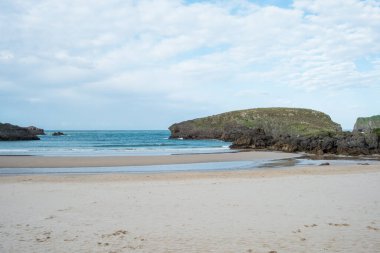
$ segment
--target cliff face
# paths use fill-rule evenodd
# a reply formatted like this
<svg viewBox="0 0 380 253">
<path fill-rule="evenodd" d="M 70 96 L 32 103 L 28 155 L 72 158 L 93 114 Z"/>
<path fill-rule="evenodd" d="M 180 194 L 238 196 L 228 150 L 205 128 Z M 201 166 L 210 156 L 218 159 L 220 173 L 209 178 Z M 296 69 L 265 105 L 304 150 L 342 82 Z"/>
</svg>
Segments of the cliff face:
<svg viewBox="0 0 380 253">
<path fill-rule="evenodd" d="M 217 115 L 183 122 L 175 124 L 169 127 L 171 134 L 171 138 L 198 139 L 219 139 L 233 142 L 230 148 L 241 149 L 261 149 L 290 152 L 305 152 L 319 154 L 324 154 L 367 155 L 380 153 L 380 133 L 374 131 L 364 134 L 356 132 L 342 132 L 340 125 L 333 122 L 329 116 L 321 112 L 305 109 L 279 108 L 262 108 L 224 113 Z"/>
<path fill-rule="evenodd" d="M 335 133 L 341 131 L 341 126 L 331 120 L 329 116 L 321 112 L 307 109 L 287 108 L 258 108 L 224 113 L 212 116 L 186 121 L 169 126 L 172 138 L 197 139 L 216 139 L 233 140 L 231 133 L 236 132 L 240 129 L 260 129 L 264 130 L 266 134 L 275 137 L 286 135 L 293 136 L 310 136 L 322 133 Z"/>
<path fill-rule="evenodd" d="M 0 141 L 7 141 L 28 140 L 39 140 L 39 137 L 36 135 L 45 132 L 41 129 L 40 129 L 33 127 L 21 127 L 14 125 L 13 125 L 6 123 L 5 124 L 1 123 L 0 124 Z"/>
<path fill-rule="evenodd" d="M 371 132 L 371 131 L 376 129 L 380 129 L 380 115 L 374 115 L 376 116 L 368 117 L 359 117 L 356 121 L 355 125 L 354 126 L 354 131 L 357 132 Z"/>
</svg>

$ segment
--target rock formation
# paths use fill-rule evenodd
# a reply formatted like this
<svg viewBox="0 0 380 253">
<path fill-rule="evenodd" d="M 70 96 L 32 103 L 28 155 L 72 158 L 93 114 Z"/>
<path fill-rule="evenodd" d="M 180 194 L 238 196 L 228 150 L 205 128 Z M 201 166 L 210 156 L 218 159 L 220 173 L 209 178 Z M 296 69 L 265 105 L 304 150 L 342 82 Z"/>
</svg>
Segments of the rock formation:
<svg viewBox="0 0 380 253">
<path fill-rule="evenodd" d="M 342 132 L 340 125 L 332 121 L 329 116 L 321 112 L 305 109 L 281 108 L 261 108 L 247 110 L 230 112 L 203 118 L 181 122 L 170 126 L 171 138 L 198 139 L 219 139 L 232 142 L 231 148 L 240 149 L 261 149 L 290 152 L 304 152 L 320 154 L 335 154 L 358 155 L 362 154 L 366 155 L 380 153 L 380 133 L 371 132 L 366 134 L 355 132 Z"/>
<path fill-rule="evenodd" d="M 376 116 L 368 117 L 359 117 L 356 121 L 355 125 L 354 126 L 354 131 L 357 132 L 370 132 L 376 129 L 380 129 L 380 115 L 374 115 Z"/>
<path fill-rule="evenodd" d="M 30 126 L 26 128 L 32 133 L 36 135 L 45 135 L 44 129 L 38 128 L 34 126 Z"/>
<path fill-rule="evenodd" d="M 65 134 L 62 132 L 55 132 L 51 135 L 54 136 L 61 136 Z"/>
<path fill-rule="evenodd" d="M 373 133 L 369 133 L 365 134 L 359 133 L 343 132 L 335 134 L 322 134 L 311 136 L 294 136 L 286 135 L 275 137 L 265 134 L 264 130 L 260 129 L 246 131 L 241 133 L 240 137 L 234 140 L 230 148 L 241 149 L 262 149 L 278 151 L 293 152 L 304 152 L 317 154 L 321 155 L 326 154 L 362 155 L 380 154 L 380 135 Z"/>
<path fill-rule="evenodd" d="M 329 116 L 321 112 L 307 109 L 289 108 L 258 108 L 224 113 L 212 116 L 186 121 L 169 126 L 172 138 L 197 139 L 212 139 L 235 140 L 234 136 L 230 136 L 238 133 L 245 129 L 262 129 L 268 135 L 275 137 L 286 135 L 295 136 L 304 136 L 313 135 L 321 133 L 334 133 L 341 132 L 341 126 L 331 120 Z"/>
<path fill-rule="evenodd" d="M 38 131 L 34 129 L 30 129 L 27 127 L 21 127 L 7 123 L 3 124 L 4 123 L 0 123 L 0 141 L 6 141 L 27 140 L 39 140 L 39 137 L 37 136 L 37 132 L 41 132 L 40 130 Z"/>
</svg>

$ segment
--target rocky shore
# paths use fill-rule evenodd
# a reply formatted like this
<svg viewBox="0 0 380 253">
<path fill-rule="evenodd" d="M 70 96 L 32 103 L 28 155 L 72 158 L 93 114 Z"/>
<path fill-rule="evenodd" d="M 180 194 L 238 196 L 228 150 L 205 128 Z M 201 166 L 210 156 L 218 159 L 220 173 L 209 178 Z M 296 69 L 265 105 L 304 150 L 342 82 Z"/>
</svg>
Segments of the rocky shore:
<svg viewBox="0 0 380 253">
<path fill-rule="evenodd" d="M 0 141 L 7 141 L 28 140 L 37 140 L 41 139 L 37 136 L 40 135 L 45 135 L 44 130 L 33 126 L 26 127 L 22 127 L 15 125 L 14 125 L 7 123 L 0 123 Z"/>
<path fill-rule="evenodd" d="M 236 139 L 229 138 L 233 143 L 230 148 L 241 149 L 263 149 L 290 152 L 306 152 L 320 155 L 325 154 L 356 155 L 363 155 L 380 154 L 380 135 L 373 133 L 360 133 L 342 132 L 338 134 L 333 134 L 329 133 L 311 136 L 299 136 L 281 135 L 276 137 L 266 134 L 264 130 L 259 128 L 254 129 L 247 129 L 235 134 Z"/>
<path fill-rule="evenodd" d="M 182 122 L 170 126 L 171 138 L 198 139 L 218 139 L 232 142 L 231 148 L 238 149 L 253 149 L 292 152 L 304 152 L 320 154 L 367 155 L 380 153 L 380 134 L 377 128 L 366 128 L 366 132 L 360 132 L 356 130 L 352 132 L 343 132 L 339 124 L 333 122 L 329 116 L 321 112 L 307 109 L 289 108 L 259 108 L 225 113 L 217 115 Z"/>
</svg>

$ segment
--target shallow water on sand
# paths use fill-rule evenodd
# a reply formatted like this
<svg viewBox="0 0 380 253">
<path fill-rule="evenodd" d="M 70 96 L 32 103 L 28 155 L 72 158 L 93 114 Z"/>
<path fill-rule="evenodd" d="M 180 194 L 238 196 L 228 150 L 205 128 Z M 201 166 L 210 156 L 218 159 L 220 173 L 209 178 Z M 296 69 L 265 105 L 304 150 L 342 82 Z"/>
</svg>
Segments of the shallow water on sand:
<svg viewBox="0 0 380 253">
<path fill-rule="evenodd" d="M 207 171 L 224 171 L 243 170 L 266 169 L 277 169 L 313 165 L 334 165 L 353 165 L 357 164 L 364 165 L 379 163 L 379 161 L 367 160 L 313 160 L 305 158 L 292 158 L 288 159 L 266 160 L 244 161 L 220 162 L 197 163 L 187 164 L 150 165 L 144 166 L 126 166 L 104 167 L 84 167 L 62 168 L 0 168 L 0 176 L 13 175 L 49 174 L 93 174 L 126 173 L 156 173 L 179 172 L 187 172 L 194 171 L 198 172 Z"/>
</svg>

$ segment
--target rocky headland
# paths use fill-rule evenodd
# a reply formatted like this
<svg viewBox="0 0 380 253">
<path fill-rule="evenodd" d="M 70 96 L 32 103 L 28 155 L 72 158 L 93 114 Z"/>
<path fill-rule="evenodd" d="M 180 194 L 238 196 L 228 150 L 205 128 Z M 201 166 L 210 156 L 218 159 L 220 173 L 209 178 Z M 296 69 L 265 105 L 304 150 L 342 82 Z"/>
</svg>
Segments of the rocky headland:
<svg viewBox="0 0 380 253">
<path fill-rule="evenodd" d="M 380 129 L 380 115 L 374 115 L 376 116 L 366 117 L 359 117 L 356 121 L 356 122 L 354 126 L 354 132 L 368 132 L 379 131 Z"/>
<path fill-rule="evenodd" d="M 330 117 L 324 113 L 309 109 L 291 108 L 259 108 L 229 112 L 207 117 L 190 120 L 174 124 L 168 128 L 171 132 L 171 138 L 198 139 L 218 139 L 232 142 L 231 148 L 240 149 L 259 149 L 290 152 L 304 152 L 320 154 L 368 155 L 380 153 L 380 134 L 375 131 L 369 131 L 362 133 L 357 131 L 349 132 L 343 132 L 340 125 L 332 121 Z"/>
<path fill-rule="evenodd" d="M 7 141 L 28 140 L 37 140 L 41 139 L 36 135 L 41 135 L 45 134 L 43 129 L 38 128 L 33 126 L 27 127 L 22 127 L 15 125 L 14 125 L 7 123 L 0 123 L 0 141 Z"/>
<path fill-rule="evenodd" d="M 34 126 L 28 126 L 30 127 L 26 127 L 29 131 L 30 132 L 33 134 L 38 135 L 45 135 L 44 129 L 38 128 Z"/>
</svg>

